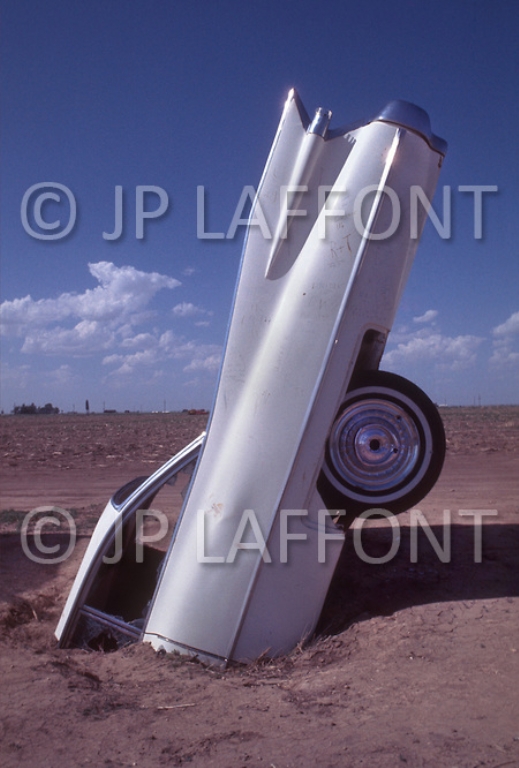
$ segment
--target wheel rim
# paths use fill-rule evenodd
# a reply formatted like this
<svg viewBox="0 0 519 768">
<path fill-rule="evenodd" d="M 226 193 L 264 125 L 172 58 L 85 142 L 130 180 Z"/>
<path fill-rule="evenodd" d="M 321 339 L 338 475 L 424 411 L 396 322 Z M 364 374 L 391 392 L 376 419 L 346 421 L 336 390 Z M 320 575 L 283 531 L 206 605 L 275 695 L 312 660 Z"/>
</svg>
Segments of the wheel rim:
<svg viewBox="0 0 519 768">
<path fill-rule="evenodd" d="M 389 400 L 372 398 L 355 402 L 348 406 L 335 424 L 330 437 L 330 456 L 333 467 L 347 485 L 362 491 L 374 493 L 387 491 L 396 488 L 410 479 L 419 467 L 421 439 L 418 426 L 412 415 L 399 404 Z"/>
</svg>

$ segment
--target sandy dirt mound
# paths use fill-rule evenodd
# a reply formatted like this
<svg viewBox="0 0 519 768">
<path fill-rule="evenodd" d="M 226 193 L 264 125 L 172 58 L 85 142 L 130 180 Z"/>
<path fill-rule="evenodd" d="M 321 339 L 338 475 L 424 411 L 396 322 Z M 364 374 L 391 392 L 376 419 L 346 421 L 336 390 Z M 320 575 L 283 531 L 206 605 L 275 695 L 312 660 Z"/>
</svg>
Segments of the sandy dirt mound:
<svg viewBox="0 0 519 768">
<path fill-rule="evenodd" d="M 74 515 L 80 534 L 88 534 L 109 495 L 129 478 L 150 472 L 203 429 L 205 418 L 186 414 L 34 417 L 1 417 L 3 442 L 0 556 L 0 761 L 3 766 L 139 766 L 182 765 L 261 768 L 301 766 L 392 768 L 396 766 L 459 768 L 519 766 L 519 408 L 442 409 L 448 440 L 447 462 L 438 485 L 418 507 L 441 543 L 446 509 L 451 510 L 451 560 L 444 563 L 422 531 L 413 545 L 410 512 L 399 516 L 399 550 L 388 563 L 374 565 L 360 559 L 350 530 L 322 615 L 317 636 L 285 658 L 217 671 L 180 657 L 157 654 L 147 646 L 136 645 L 111 653 L 57 650 L 53 633 L 88 539 L 80 535 L 72 556 L 57 565 L 43 565 L 28 559 L 19 529 L 26 513 L 39 505 L 59 505 Z M 362 529 L 362 548 L 367 557 L 383 559 L 393 542 L 391 529 L 385 520 L 372 520 Z M 476 559 L 473 510 L 485 510 L 478 563 Z M 60 543 L 59 532 L 44 539 L 48 547 Z M 417 546 L 417 563 L 411 556 L 412 546 Z"/>
</svg>

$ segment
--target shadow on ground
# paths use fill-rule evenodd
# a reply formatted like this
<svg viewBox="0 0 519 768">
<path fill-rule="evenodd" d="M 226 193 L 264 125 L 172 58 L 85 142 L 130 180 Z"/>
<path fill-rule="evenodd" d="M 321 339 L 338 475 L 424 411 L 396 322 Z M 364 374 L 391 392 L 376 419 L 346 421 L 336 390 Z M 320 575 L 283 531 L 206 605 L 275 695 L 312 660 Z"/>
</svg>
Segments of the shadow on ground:
<svg viewBox="0 0 519 768">
<path fill-rule="evenodd" d="M 452 525 L 450 555 L 446 551 L 443 526 L 431 526 L 430 531 L 438 543 L 437 553 L 421 528 L 401 527 L 394 532 L 389 523 L 380 527 L 363 529 L 360 544 L 355 545 L 353 530 L 349 530 L 316 630 L 317 635 L 339 634 L 353 623 L 376 616 L 389 615 L 411 606 L 440 602 L 519 596 L 519 526 L 506 524 L 481 526 L 481 547 L 475 540 L 475 528 L 470 525 Z M 383 562 L 394 547 L 397 552 L 387 562 Z M 476 562 L 475 553 L 478 548 L 481 562 Z M 417 557 L 412 558 L 412 545 Z M 379 562 L 367 562 L 368 557 Z"/>
</svg>

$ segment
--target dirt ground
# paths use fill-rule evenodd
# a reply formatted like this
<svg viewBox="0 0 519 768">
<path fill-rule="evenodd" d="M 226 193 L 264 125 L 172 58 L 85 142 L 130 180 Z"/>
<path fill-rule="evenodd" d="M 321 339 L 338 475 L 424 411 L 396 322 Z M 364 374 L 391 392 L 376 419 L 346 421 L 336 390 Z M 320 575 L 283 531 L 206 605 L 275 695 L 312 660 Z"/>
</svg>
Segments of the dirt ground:
<svg viewBox="0 0 519 768">
<path fill-rule="evenodd" d="M 398 516 L 400 538 L 396 556 L 382 563 L 394 540 L 387 520 L 371 520 L 362 529 L 362 559 L 350 531 L 324 607 L 316 636 L 287 657 L 221 671 L 175 656 L 159 654 L 142 643 L 110 653 L 57 649 L 53 633 L 94 523 L 112 492 L 135 476 L 148 474 L 204 429 L 205 417 L 180 414 L 0 416 L 2 439 L 0 545 L 0 765 L 49 767 L 194 765 L 198 768 L 385 767 L 465 768 L 519 766 L 519 407 L 442 409 L 449 447 L 443 474 L 433 491 L 418 506 L 440 543 L 443 539 L 444 510 L 450 510 L 452 538 L 450 559 L 435 549 L 422 531 L 417 539 L 417 557 L 412 559 L 413 531 L 410 512 Z M 26 514 L 38 507 L 60 507 L 73 515 L 79 535 L 73 554 L 60 564 L 41 564 L 28 557 L 20 529 Z M 475 524 L 478 513 L 482 522 L 480 547 Z M 49 547 L 59 539 L 59 532 L 46 538 Z"/>
</svg>

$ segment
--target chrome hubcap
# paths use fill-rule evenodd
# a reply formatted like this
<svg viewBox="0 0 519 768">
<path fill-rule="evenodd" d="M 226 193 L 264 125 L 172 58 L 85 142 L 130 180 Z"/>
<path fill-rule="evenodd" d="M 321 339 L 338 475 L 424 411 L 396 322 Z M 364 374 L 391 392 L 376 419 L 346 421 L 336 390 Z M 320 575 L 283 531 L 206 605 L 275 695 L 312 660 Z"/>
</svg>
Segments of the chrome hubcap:
<svg viewBox="0 0 519 768">
<path fill-rule="evenodd" d="M 333 467 L 343 481 L 350 486 L 364 491 L 381 492 L 397 487 L 411 475 L 416 468 L 420 451 L 420 435 L 416 423 L 410 414 L 397 403 L 382 399 L 372 398 L 356 402 L 347 407 L 335 424 L 330 437 L 330 454 Z"/>
</svg>

